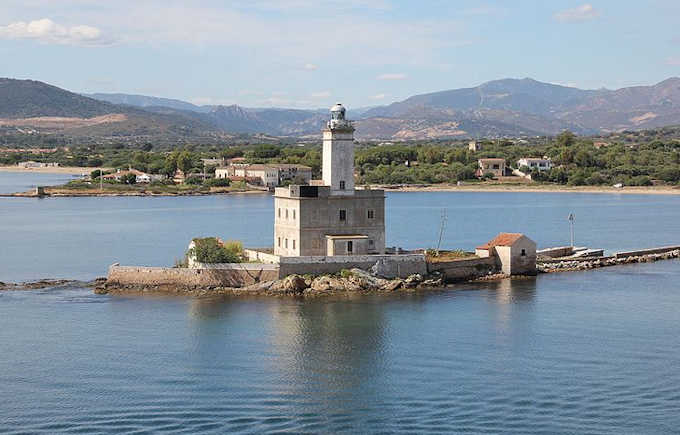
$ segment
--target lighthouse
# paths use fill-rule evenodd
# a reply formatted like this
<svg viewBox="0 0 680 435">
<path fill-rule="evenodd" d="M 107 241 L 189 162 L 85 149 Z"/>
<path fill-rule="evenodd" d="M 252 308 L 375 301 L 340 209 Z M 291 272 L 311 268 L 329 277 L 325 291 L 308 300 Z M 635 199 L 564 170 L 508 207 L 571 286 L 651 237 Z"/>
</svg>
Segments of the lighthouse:
<svg viewBox="0 0 680 435">
<path fill-rule="evenodd" d="M 354 128 L 351 122 L 345 118 L 346 110 L 342 104 L 338 103 L 330 109 L 330 118 L 322 132 L 323 136 L 323 159 L 322 176 L 324 185 L 330 186 L 331 195 L 353 195 L 355 186 L 354 181 Z"/>
<path fill-rule="evenodd" d="M 309 185 L 292 185 L 275 189 L 274 254 L 280 257 L 319 257 L 385 254 L 385 195 L 383 190 L 364 188 L 356 189 L 354 179 L 354 127 L 351 121 L 347 120 L 345 107 L 339 103 L 330 108 L 330 118 L 322 129 L 323 146 L 322 180 L 312 180 Z"/>
</svg>

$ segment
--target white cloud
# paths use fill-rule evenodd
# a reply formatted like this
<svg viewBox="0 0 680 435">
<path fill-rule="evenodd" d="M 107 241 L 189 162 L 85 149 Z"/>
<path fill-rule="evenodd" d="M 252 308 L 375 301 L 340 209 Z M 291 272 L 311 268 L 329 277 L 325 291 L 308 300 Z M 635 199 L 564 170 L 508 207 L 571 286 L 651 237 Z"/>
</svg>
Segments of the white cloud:
<svg viewBox="0 0 680 435">
<path fill-rule="evenodd" d="M 600 16 L 600 12 L 594 8 L 591 4 L 587 3 L 571 9 L 568 9 L 557 12 L 554 16 L 555 19 L 562 22 L 579 22 L 591 20 Z"/>
<path fill-rule="evenodd" d="M 302 67 L 306 70 L 310 71 L 317 70 L 318 68 L 318 66 L 314 64 L 310 63 L 307 63 Z"/>
<path fill-rule="evenodd" d="M 385 73 L 378 76 L 377 77 L 378 80 L 403 80 L 407 78 L 407 75 L 402 73 Z"/>
<path fill-rule="evenodd" d="M 101 30 L 96 27 L 85 25 L 79 25 L 70 27 L 58 24 L 47 18 L 27 22 L 21 21 L 15 22 L 5 26 L 0 26 L 0 38 L 9 39 L 32 39 L 43 43 L 52 44 L 79 45 L 106 45 L 112 41 L 103 38 Z"/>
<path fill-rule="evenodd" d="M 377 100 L 381 100 L 386 98 L 388 94 L 382 93 L 375 95 L 369 97 L 370 99 Z"/>
<path fill-rule="evenodd" d="M 311 97 L 316 98 L 326 98 L 331 96 L 332 95 L 330 91 L 319 91 L 321 92 L 316 92 L 311 94 Z"/>
</svg>

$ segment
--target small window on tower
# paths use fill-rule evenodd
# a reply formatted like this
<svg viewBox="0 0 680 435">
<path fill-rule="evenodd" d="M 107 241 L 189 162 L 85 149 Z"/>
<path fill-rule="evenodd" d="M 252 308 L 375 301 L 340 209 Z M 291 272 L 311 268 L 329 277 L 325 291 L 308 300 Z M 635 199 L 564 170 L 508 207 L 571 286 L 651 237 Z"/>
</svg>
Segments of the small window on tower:
<svg viewBox="0 0 680 435">
<path fill-rule="evenodd" d="M 292 249 L 296 249 L 296 241 L 294 238 L 292 241 Z"/>
<path fill-rule="evenodd" d="M 346 210 L 340 210 L 339 213 L 339 220 L 342 221 L 346 221 Z"/>
<path fill-rule="evenodd" d="M 281 239 L 282 238 L 278 237 L 278 247 L 281 247 Z"/>
<path fill-rule="evenodd" d="M 342 180 L 339 182 L 339 186 L 340 190 L 345 190 L 345 182 L 346 181 Z"/>
<path fill-rule="evenodd" d="M 353 243 L 352 241 L 348 241 L 347 244 L 347 251 L 348 253 L 352 253 L 353 251 Z"/>
<path fill-rule="evenodd" d="M 374 219 L 374 210 L 369 210 L 368 209 L 367 214 L 368 219 Z"/>
</svg>

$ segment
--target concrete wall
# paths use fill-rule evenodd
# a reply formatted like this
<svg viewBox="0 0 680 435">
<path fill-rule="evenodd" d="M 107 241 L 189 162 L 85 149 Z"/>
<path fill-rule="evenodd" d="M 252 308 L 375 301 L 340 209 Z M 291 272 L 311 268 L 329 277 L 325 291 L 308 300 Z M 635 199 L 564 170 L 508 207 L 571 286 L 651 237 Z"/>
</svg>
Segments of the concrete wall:
<svg viewBox="0 0 680 435">
<path fill-rule="evenodd" d="M 428 272 L 424 254 L 408 254 L 406 255 L 366 255 L 334 256 L 330 257 L 324 256 L 281 257 L 279 264 L 281 277 L 293 274 L 323 274 L 336 273 L 344 269 L 358 268 L 368 270 L 375 265 L 378 261 L 382 261 L 387 264 L 388 268 L 394 271 L 395 276 L 405 277 L 416 273 L 425 274 Z"/>
<path fill-rule="evenodd" d="M 495 257 L 488 257 L 486 258 L 478 258 L 464 259 L 445 262 L 427 263 L 427 268 L 429 272 L 439 272 L 443 274 L 446 282 L 453 282 L 470 279 L 487 275 L 490 273 L 498 273 L 500 269 Z"/>
<path fill-rule="evenodd" d="M 544 249 L 536 251 L 537 255 L 545 257 L 556 258 L 568 256 L 574 254 L 574 248 L 570 246 L 565 247 L 557 247 Z"/>
<path fill-rule="evenodd" d="M 656 254 L 664 253 L 680 249 L 680 246 L 668 246 L 666 247 L 654 248 L 632 251 L 627 251 L 621 252 L 614 254 L 614 258 L 622 258 L 634 256 L 639 256 L 643 255 Z"/>
<path fill-rule="evenodd" d="M 121 285 L 156 286 L 204 287 L 241 287 L 264 281 L 279 279 L 279 269 L 277 265 L 263 264 L 235 264 L 233 265 L 216 265 L 212 267 L 199 269 L 126 266 L 113 265 L 109 268 L 108 277 L 108 282 Z"/>
</svg>

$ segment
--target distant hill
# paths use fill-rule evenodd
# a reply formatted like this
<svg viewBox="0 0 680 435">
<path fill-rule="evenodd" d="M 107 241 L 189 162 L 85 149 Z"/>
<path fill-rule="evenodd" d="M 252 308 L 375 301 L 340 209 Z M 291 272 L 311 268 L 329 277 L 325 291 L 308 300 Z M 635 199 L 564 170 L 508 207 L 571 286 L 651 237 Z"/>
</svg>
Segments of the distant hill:
<svg viewBox="0 0 680 435">
<path fill-rule="evenodd" d="M 0 78 L 0 118 L 26 118 L 42 116 L 63 117 L 95 117 L 117 112 L 116 108 L 110 104 L 76 94 L 42 82 L 30 80 L 19 80 L 4 78 Z"/>
<path fill-rule="evenodd" d="M 507 79 L 488 82 L 477 87 L 444 91 L 414 96 L 402 101 L 369 110 L 363 115 L 363 119 L 397 119 L 398 135 L 417 134 L 411 126 L 416 120 L 427 124 L 429 137 L 446 136 L 451 133 L 451 122 L 462 127 L 454 132 L 458 135 L 486 136 L 490 131 L 499 130 L 492 124 L 501 123 L 506 125 L 500 131 L 511 136 L 512 132 L 551 134 L 567 129 L 583 134 L 655 127 L 680 123 L 680 79 L 672 78 L 655 85 L 624 88 L 617 90 L 585 90 L 540 82 L 530 79 Z M 362 133 L 369 135 L 379 132 L 376 127 Z M 463 127 L 475 120 L 475 128 Z"/>
<path fill-rule="evenodd" d="M 220 133 L 219 129 L 201 120 L 176 113 L 156 113 L 129 106 L 111 104 L 64 90 L 38 81 L 0 78 L 0 125 L 19 128 L 30 127 L 42 133 L 61 133 L 69 136 L 88 137 L 117 137 L 127 141 L 143 138 L 147 140 L 163 140 L 171 142 L 176 138 L 200 137 Z"/>
<path fill-rule="evenodd" d="M 210 106 L 198 106 L 181 100 L 149 96 L 117 93 L 95 93 L 93 94 L 83 94 L 86 96 L 98 100 L 108 102 L 113 104 L 134 106 L 142 108 L 153 107 L 164 107 L 177 110 L 201 112 L 202 113 L 210 111 Z"/>
<path fill-rule="evenodd" d="M 660 127 L 680 124 L 680 78 L 671 78 L 655 85 L 630 87 L 616 90 L 585 90 L 527 79 L 494 80 L 472 88 L 455 89 L 418 95 L 384 106 L 348 110 L 349 117 L 356 120 L 358 139 L 426 139 L 536 135 L 552 135 L 568 129 L 580 134 L 593 134 Z M 190 138 L 197 140 L 207 137 L 217 140 L 232 135 L 264 135 L 318 138 L 327 116 L 326 110 L 311 110 L 264 108 L 248 108 L 237 105 L 225 106 L 198 106 L 181 100 L 125 94 L 94 94 L 83 96 L 40 82 L 29 80 L 0 79 L 0 125 L 36 126 L 46 130 L 58 130 L 68 134 L 91 136 Z M 35 120 L 42 117 L 74 118 L 70 120 Z"/>
</svg>

